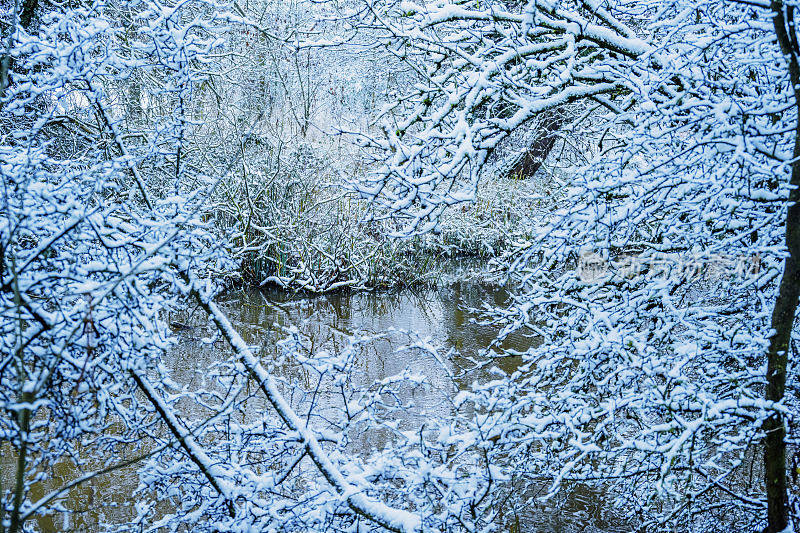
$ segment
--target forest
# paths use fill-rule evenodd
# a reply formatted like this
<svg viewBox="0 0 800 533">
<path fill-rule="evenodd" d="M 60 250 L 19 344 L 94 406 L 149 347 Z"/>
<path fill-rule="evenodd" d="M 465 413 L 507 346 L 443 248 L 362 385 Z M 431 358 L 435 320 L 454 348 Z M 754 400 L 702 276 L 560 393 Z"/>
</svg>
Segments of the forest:
<svg viewBox="0 0 800 533">
<path fill-rule="evenodd" d="M 650 532 L 789 533 L 800 530 L 800 384 L 797 311 L 800 295 L 800 46 L 795 18 L 799 0 L 0 0 L 0 533 L 99 532 L 597 533 Z"/>
</svg>

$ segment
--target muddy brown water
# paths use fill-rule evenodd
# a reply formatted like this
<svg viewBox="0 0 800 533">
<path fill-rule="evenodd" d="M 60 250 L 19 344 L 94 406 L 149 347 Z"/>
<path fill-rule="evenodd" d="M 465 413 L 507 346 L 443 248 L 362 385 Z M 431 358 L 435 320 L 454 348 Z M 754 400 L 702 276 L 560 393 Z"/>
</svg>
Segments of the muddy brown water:
<svg viewBox="0 0 800 533">
<path fill-rule="evenodd" d="M 414 393 L 414 405 L 420 411 L 409 414 L 407 424 L 420 423 L 428 412 L 441 412 L 442 406 L 460 390 L 469 386 L 473 378 L 459 377 L 461 371 L 486 358 L 486 350 L 497 337 L 497 326 L 482 324 L 476 311 L 485 304 L 502 305 L 508 294 L 499 286 L 473 281 L 454 281 L 433 289 L 370 293 L 340 293 L 309 298 L 288 295 L 282 292 L 249 290 L 230 293 L 221 299 L 222 307 L 248 343 L 255 346 L 272 346 L 285 335 L 283 328 L 294 325 L 316 345 L 331 350 L 339 349 L 350 334 L 385 334 L 383 339 L 370 345 L 358 363 L 359 376 L 365 383 L 394 375 L 406 368 L 424 374 L 430 385 Z M 99 532 L 102 524 L 124 524 L 134 516 L 132 495 L 138 484 L 137 468 L 133 466 L 95 479 L 70 491 L 62 502 L 65 512 L 52 516 L 38 517 L 33 523 L 35 530 L 43 532 L 68 531 Z M 601 494 L 583 488 L 570 493 L 568 497 L 550 501 L 519 517 L 520 530 L 533 532 L 620 531 L 625 529 L 610 519 Z M 201 342 L 210 333 L 200 323 L 200 312 L 191 311 L 172 320 L 181 341 L 168 356 L 167 362 L 180 382 L 199 387 L 204 385 L 205 372 L 221 354 L 222 346 Z M 408 331 L 440 347 L 456 349 L 446 360 L 419 353 L 397 354 L 397 345 L 408 342 Z M 505 340 L 502 347 L 523 351 L 537 341 L 517 332 Z M 13 459 L 6 452 L 0 462 L 3 486 L 7 487 L 13 475 Z M 65 465 L 54 475 L 64 483 L 82 474 Z M 518 363 L 518 357 L 494 359 L 493 364 L 511 372 Z M 55 485 L 37 486 L 31 496 L 34 501 Z M 366 447 L 380 445 L 365 438 L 356 445 Z"/>
</svg>

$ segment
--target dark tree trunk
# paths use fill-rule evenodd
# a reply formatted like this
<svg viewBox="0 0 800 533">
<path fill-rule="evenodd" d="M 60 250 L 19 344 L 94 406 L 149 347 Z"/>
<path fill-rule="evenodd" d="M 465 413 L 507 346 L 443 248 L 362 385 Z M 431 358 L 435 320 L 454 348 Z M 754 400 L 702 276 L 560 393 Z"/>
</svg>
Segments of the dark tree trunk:
<svg viewBox="0 0 800 533">
<path fill-rule="evenodd" d="M 545 111 L 539 119 L 535 136 L 529 146 L 512 161 L 507 176 L 518 179 L 531 178 L 538 170 L 554 146 L 561 128 L 566 120 L 564 114 L 558 109 Z"/>
<path fill-rule="evenodd" d="M 11 46 L 14 31 L 15 33 L 17 21 L 14 21 L 9 29 L 8 42 L 2 44 L 7 44 L 5 52 L 0 59 L 0 100 L 4 96 L 5 90 L 11 82 L 10 77 L 13 66 L 13 60 L 8 52 Z M 29 30 L 38 6 L 38 0 L 25 0 L 22 4 L 18 20 L 19 25 L 25 30 Z"/>
<path fill-rule="evenodd" d="M 773 332 L 767 354 L 767 377 L 766 399 L 775 402 L 782 400 L 784 395 L 791 336 L 800 295 L 800 160 L 800 114 L 798 112 L 790 182 L 792 187 L 786 221 L 786 244 L 789 254 L 786 260 L 771 321 Z M 768 523 L 765 533 L 778 533 L 785 530 L 789 524 L 789 508 L 784 417 L 775 412 L 765 423 L 764 459 L 768 512 Z M 774 25 L 779 44 L 788 62 L 790 78 L 795 93 L 796 107 L 800 101 L 800 67 L 798 63 L 798 47 L 794 24 L 793 7 L 786 8 L 781 0 L 773 0 L 771 5 Z"/>
</svg>

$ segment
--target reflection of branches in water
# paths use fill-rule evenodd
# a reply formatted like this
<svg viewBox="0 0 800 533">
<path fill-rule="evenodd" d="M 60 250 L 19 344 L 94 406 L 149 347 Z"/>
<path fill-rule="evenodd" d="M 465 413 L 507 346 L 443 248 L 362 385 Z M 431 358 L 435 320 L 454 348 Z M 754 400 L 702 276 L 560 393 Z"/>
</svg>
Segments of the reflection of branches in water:
<svg viewBox="0 0 800 533">
<path fill-rule="evenodd" d="M 360 332 L 375 333 L 394 327 L 416 331 L 424 336 L 430 335 L 444 345 L 456 349 L 450 358 L 457 366 L 460 374 L 459 387 L 468 387 L 474 379 L 485 382 L 486 374 L 474 370 L 497 364 L 512 371 L 518 361 L 494 361 L 490 349 L 496 341 L 499 326 L 485 320 L 481 309 L 504 302 L 508 295 L 502 287 L 472 283 L 453 283 L 437 290 L 425 289 L 368 293 L 338 293 L 310 298 L 295 298 L 282 293 L 259 291 L 241 291 L 226 303 L 227 308 L 236 308 L 240 320 L 237 324 L 251 341 L 262 346 L 262 355 L 275 358 L 274 347 L 269 347 L 276 331 L 295 324 L 317 349 L 339 350 L 344 346 L 346 337 Z M 364 356 L 359 363 L 365 372 L 375 365 L 378 372 L 386 372 L 387 358 L 393 356 L 393 347 L 398 341 L 387 337 L 364 348 Z M 526 350 L 533 341 L 520 332 L 509 338 L 500 346 L 504 349 Z"/>
<path fill-rule="evenodd" d="M 302 298 L 272 291 L 240 291 L 229 296 L 224 305 L 237 317 L 236 325 L 248 341 L 259 348 L 260 357 L 270 361 L 286 375 L 293 375 L 307 386 L 313 385 L 298 367 L 281 363 L 275 339 L 282 335 L 283 328 L 296 326 L 310 344 L 311 351 L 326 350 L 334 352 L 344 349 L 350 336 L 357 334 L 372 334 L 396 328 L 414 331 L 422 337 L 430 336 L 437 342 L 454 350 L 448 357 L 448 363 L 454 366 L 458 388 L 469 388 L 473 381 L 485 382 L 490 376 L 488 369 L 495 365 L 511 373 L 519 363 L 518 358 L 496 359 L 492 350 L 501 326 L 486 319 L 482 312 L 486 305 L 495 306 L 505 301 L 508 295 L 502 287 L 475 283 L 454 283 L 436 290 L 426 289 L 369 293 L 339 293 L 309 298 Z M 357 363 L 366 376 L 381 376 L 402 364 L 394 350 L 405 341 L 397 334 L 384 336 L 361 348 L 362 356 Z M 508 337 L 500 347 L 505 355 L 509 350 L 524 351 L 535 341 L 521 332 Z"/>
<path fill-rule="evenodd" d="M 480 375 L 463 371 L 462 361 L 454 349 L 457 339 L 469 339 L 468 355 L 479 362 L 478 344 L 496 334 L 496 326 L 476 321 L 479 303 L 499 297 L 496 289 L 455 285 L 442 290 L 375 294 L 341 294 L 309 299 L 275 299 L 260 293 L 239 293 L 225 304 L 243 321 L 254 320 L 245 326 L 259 351 L 256 358 L 273 374 L 277 386 L 292 409 L 325 445 L 326 451 L 356 476 L 363 476 L 387 501 L 408 496 L 409 491 L 420 491 L 432 505 L 453 505 L 451 512 L 478 507 L 488 493 L 507 493 L 511 504 L 504 511 L 519 513 L 525 524 L 541 520 L 543 509 L 562 515 L 565 509 L 579 522 L 601 522 L 595 496 L 576 489 L 577 498 L 553 499 L 544 507 L 531 498 L 533 510 L 528 513 L 516 500 L 529 496 L 493 468 L 500 463 L 503 453 L 493 421 L 457 399 L 459 390 L 469 391 Z M 205 345 L 205 361 L 194 347 L 186 361 L 174 361 L 179 368 L 193 359 L 205 389 L 191 388 L 176 405 L 188 416 L 216 411 L 230 398 L 229 392 L 244 381 L 244 391 L 216 426 L 199 435 L 215 455 L 248 476 L 270 478 L 269 501 L 281 501 L 282 517 L 298 529 L 314 527 L 308 509 L 330 509 L 329 521 L 343 520 L 347 515 L 331 501 L 330 488 L 324 486 L 298 437 L 283 427 L 259 391 L 258 383 L 239 368 L 230 352 Z M 462 479 L 435 479 L 433 484 L 417 475 L 423 468 L 433 470 L 470 472 L 477 484 L 457 494 L 454 488 Z M 485 519 L 501 525 L 508 517 L 493 518 L 499 509 L 483 509 Z M 416 331 L 380 328 L 401 324 L 411 325 Z M 569 529 L 573 525 L 553 519 L 548 524 Z M 177 460 L 164 456 L 159 464 Z"/>
</svg>

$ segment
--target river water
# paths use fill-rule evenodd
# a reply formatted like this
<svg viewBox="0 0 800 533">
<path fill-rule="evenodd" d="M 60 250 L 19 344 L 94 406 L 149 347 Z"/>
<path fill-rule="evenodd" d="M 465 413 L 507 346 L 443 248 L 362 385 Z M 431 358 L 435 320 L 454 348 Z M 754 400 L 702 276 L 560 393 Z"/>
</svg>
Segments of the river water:
<svg viewBox="0 0 800 533">
<path fill-rule="evenodd" d="M 435 288 L 373 293 L 342 293 L 313 297 L 292 296 L 281 292 L 246 290 L 229 293 L 219 302 L 250 346 L 264 346 L 266 354 L 285 333 L 285 328 L 294 326 L 316 346 L 332 351 L 341 349 L 350 335 L 382 335 L 381 340 L 370 343 L 357 363 L 359 378 L 366 383 L 395 375 L 407 368 L 424 375 L 428 385 L 413 394 L 414 411 L 405 415 L 405 424 L 418 424 L 431 412 L 439 413 L 458 390 L 468 386 L 476 376 L 460 377 L 461 371 L 487 359 L 487 349 L 497 337 L 498 327 L 482 323 L 476 310 L 486 305 L 503 305 L 508 295 L 501 287 L 478 281 L 464 281 L 463 272 L 456 272 L 451 281 Z M 100 523 L 124 523 L 134 516 L 132 494 L 138 483 L 137 467 L 133 466 L 98 478 L 71 491 L 62 504 L 67 511 L 56 517 L 41 517 L 35 521 L 35 529 L 43 532 L 66 531 L 98 532 Z M 578 531 L 605 532 L 624 530 L 605 506 L 601 494 L 582 489 L 572 491 L 568 497 L 530 506 L 520 520 L 521 531 L 556 533 Z M 178 381 L 190 387 L 203 387 L 205 372 L 219 357 L 224 346 L 201 341 L 211 332 L 203 326 L 202 312 L 190 310 L 171 320 L 181 340 L 167 360 Z M 411 351 L 398 354 L 397 347 L 409 342 L 409 338 L 418 338 L 443 349 L 440 353 L 453 349 L 446 358 Z M 517 332 L 506 339 L 501 347 L 523 351 L 537 341 Z M 1 461 L 3 486 L 7 486 L 13 473 L 13 463 L 6 457 Z M 491 363 L 511 372 L 518 362 L 516 357 L 493 359 Z M 64 465 L 63 471 L 54 473 L 65 481 L 81 475 Z M 368 447 L 381 445 L 365 437 L 356 446 Z M 49 487 L 36 487 L 32 500 L 41 497 Z"/>
</svg>

